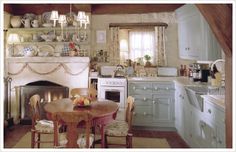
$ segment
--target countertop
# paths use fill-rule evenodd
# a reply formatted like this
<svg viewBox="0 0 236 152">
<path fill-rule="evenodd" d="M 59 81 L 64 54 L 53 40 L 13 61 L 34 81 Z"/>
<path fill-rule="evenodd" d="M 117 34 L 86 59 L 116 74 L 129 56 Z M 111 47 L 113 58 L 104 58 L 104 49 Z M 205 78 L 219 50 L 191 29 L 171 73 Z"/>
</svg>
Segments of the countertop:
<svg viewBox="0 0 236 152">
<path fill-rule="evenodd" d="M 130 81 L 174 81 L 172 82 L 178 83 L 182 85 L 187 86 L 192 85 L 190 86 L 197 85 L 208 85 L 207 83 L 199 82 L 193 82 L 193 81 L 188 78 L 190 77 L 128 77 L 127 80 Z"/>
<path fill-rule="evenodd" d="M 205 99 L 204 101 L 213 103 L 214 104 L 219 107 L 222 111 L 225 111 L 225 95 L 201 95 L 201 97 Z"/>
<path fill-rule="evenodd" d="M 153 81 L 171 81 L 178 84 L 185 86 L 196 86 L 203 85 L 207 86 L 209 85 L 208 83 L 200 82 L 194 82 L 187 77 L 128 77 L 127 80 L 131 82 L 146 81 L 152 82 Z M 206 99 L 206 101 L 208 101 L 214 104 L 224 111 L 225 109 L 225 96 L 223 95 L 201 95 L 201 97 Z"/>
</svg>

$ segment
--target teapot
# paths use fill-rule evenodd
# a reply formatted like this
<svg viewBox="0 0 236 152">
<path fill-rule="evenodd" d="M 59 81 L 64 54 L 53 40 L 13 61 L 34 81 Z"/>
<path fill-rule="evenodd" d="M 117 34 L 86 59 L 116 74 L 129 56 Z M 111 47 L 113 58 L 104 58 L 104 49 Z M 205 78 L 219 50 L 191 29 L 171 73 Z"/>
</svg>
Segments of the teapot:
<svg viewBox="0 0 236 152">
<path fill-rule="evenodd" d="M 21 21 L 25 28 L 30 28 L 30 19 L 25 18 L 27 19 L 22 19 Z"/>
<path fill-rule="evenodd" d="M 32 27 L 37 28 L 39 27 L 39 23 L 38 20 L 35 20 L 31 21 L 31 23 Z"/>
</svg>

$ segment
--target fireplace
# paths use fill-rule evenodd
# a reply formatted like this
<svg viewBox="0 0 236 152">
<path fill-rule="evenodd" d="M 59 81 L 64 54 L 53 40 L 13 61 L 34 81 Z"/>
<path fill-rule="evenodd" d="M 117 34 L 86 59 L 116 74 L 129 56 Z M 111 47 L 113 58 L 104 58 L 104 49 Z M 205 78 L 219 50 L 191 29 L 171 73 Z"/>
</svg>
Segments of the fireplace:
<svg viewBox="0 0 236 152">
<path fill-rule="evenodd" d="M 29 83 L 23 86 L 19 86 L 19 90 L 20 108 L 19 110 L 20 114 L 20 123 L 23 124 L 31 124 L 31 113 L 29 103 L 29 98 L 35 94 L 39 94 L 41 98 L 40 105 L 40 113 L 42 118 L 46 118 L 46 116 L 43 107 L 46 103 L 59 99 L 69 97 L 69 88 L 65 86 L 60 85 L 49 81 L 38 81 L 30 83 Z"/>
</svg>

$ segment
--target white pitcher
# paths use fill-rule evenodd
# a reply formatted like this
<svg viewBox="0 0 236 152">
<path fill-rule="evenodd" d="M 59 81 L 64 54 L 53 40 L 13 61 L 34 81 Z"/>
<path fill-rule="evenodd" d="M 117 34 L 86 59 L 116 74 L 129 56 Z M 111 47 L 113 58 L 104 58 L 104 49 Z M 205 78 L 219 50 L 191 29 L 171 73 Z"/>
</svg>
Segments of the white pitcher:
<svg viewBox="0 0 236 152">
<path fill-rule="evenodd" d="M 36 28 L 40 26 L 39 25 L 38 20 L 35 20 L 31 21 L 31 23 L 32 27 Z"/>
<path fill-rule="evenodd" d="M 30 28 L 30 19 L 22 19 L 21 21 L 25 28 Z"/>
</svg>

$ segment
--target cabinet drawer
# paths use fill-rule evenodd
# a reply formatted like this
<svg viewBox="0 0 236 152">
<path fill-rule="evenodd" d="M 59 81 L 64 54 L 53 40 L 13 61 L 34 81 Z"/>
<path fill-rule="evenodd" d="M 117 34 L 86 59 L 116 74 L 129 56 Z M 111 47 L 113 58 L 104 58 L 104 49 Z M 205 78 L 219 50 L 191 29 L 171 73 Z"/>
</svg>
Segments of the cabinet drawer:
<svg viewBox="0 0 236 152">
<path fill-rule="evenodd" d="M 133 112 L 133 117 L 134 125 L 147 126 L 149 126 L 152 121 L 153 117 L 152 112 L 152 106 L 135 106 L 134 113 Z"/>
<path fill-rule="evenodd" d="M 224 112 L 218 109 L 213 105 L 210 103 L 206 101 L 204 101 L 204 106 L 205 104 L 204 109 L 204 113 L 207 119 L 211 121 L 216 121 L 222 124 L 222 123 L 225 124 L 225 116 Z"/>
<path fill-rule="evenodd" d="M 157 83 L 153 83 L 152 88 L 153 86 L 153 93 L 158 94 L 165 94 L 174 93 L 175 89 L 175 88 L 173 83 L 162 82 L 164 83 L 159 82 Z"/>
<path fill-rule="evenodd" d="M 129 83 L 128 90 L 129 92 L 127 93 L 132 94 L 151 94 L 152 92 L 152 83 L 145 83 L 141 82 L 139 83 L 135 82 L 137 83 Z"/>
<path fill-rule="evenodd" d="M 148 95 L 133 95 L 135 103 L 135 106 L 142 106 L 140 105 L 144 106 L 148 106 L 147 105 L 151 106 L 152 104 L 152 96 Z"/>
</svg>

